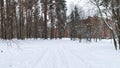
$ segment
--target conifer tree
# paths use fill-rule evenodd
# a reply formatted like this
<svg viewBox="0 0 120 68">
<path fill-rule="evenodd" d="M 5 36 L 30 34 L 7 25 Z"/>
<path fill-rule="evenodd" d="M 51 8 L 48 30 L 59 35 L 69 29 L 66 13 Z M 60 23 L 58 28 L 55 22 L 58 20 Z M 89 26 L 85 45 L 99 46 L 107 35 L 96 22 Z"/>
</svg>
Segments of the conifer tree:
<svg viewBox="0 0 120 68">
<path fill-rule="evenodd" d="M 64 27 L 65 29 L 66 17 L 66 9 L 67 11 L 66 6 L 66 1 L 64 0 L 56 0 L 56 10 L 57 22 L 58 36 L 60 39 L 63 37 Z"/>
</svg>

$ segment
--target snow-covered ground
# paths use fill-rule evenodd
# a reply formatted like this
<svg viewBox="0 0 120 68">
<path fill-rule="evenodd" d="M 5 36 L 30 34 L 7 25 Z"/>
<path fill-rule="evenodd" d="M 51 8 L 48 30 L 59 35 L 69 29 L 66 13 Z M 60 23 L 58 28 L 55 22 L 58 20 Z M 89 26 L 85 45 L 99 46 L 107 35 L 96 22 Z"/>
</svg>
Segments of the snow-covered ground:
<svg viewBox="0 0 120 68">
<path fill-rule="evenodd" d="M 93 42 L 91 43 L 84 41 L 81 43 L 80 43 L 77 41 L 72 41 L 68 39 L 56 40 L 40 40 L 42 39 L 35 40 L 31 39 L 33 40 L 22 40 L 4 41 L 0 41 L 0 68 L 120 68 L 120 51 L 116 51 L 113 46 L 111 40 L 103 40 L 99 42 Z"/>
</svg>

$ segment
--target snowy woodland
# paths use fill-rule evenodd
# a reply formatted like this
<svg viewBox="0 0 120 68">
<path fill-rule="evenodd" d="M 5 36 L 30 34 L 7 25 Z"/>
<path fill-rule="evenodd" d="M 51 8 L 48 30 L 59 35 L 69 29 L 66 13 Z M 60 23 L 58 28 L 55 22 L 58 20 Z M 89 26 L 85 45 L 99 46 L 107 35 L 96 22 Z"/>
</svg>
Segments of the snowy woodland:
<svg viewBox="0 0 120 68">
<path fill-rule="evenodd" d="M 0 0 L 0 68 L 120 68 L 120 14 L 120 0 Z"/>
</svg>

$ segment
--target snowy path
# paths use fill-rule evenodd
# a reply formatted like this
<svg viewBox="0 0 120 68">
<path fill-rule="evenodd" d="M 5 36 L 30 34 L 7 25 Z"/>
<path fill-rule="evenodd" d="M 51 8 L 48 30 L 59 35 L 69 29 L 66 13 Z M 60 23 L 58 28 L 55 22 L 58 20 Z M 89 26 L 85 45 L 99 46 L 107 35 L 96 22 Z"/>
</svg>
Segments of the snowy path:
<svg viewBox="0 0 120 68">
<path fill-rule="evenodd" d="M 119 51 L 115 51 L 112 44 L 110 40 L 104 40 L 100 42 L 96 43 L 97 42 L 89 43 L 84 42 L 80 43 L 77 41 L 73 41 L 66 39 L 64 40 L 30 40 L 20 41 L 22 40 L 17 41 L 19 40 L 14 41 L 18 44 L 13 44 L 15 43 L 11 42 L 12 47 L 10 46 L 6 46 L 2 40 L 0 44 L 0 50 L 3 50 L 3 53 L 0 53 L 0 68 L 120 68 L 120 64 L 119 66 L 120 60 L 120 53 Z"/>
</svg>

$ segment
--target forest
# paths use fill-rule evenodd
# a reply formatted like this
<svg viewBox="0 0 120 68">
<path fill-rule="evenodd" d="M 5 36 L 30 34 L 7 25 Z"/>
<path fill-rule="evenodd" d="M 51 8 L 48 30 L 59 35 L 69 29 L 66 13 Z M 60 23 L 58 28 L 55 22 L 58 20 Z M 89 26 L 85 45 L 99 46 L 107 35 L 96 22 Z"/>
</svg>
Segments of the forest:
<svg viewBox="0 0 120 68">
<path fill-rule="evenodd" d="M 0 68 L 120 68 L 120 0 L 0 0 Z"/>
<path fill-rule="evenodd" d="M 66 37 L 75 40 L 75 38 L 79 38 L 80 40 L 85 39 L 89 41 L 91 41 L 91 39 L 95 39 L 96 42 L 98 38 L 99 39 L 109 39 L 113 38 L 116 50 L 117 48 L 117 42 L 116 38 L 118 38 L 118 42 L 120 45 L 120 40 L 119 42 L 120 37 L 120 33 L 119 31 L 120 27 L 119 22 L 120 24 L 120 15 L 119 0 L 90 0 L 91 4 L 95 5 L 98 9 L 98 13 L 93 16 L 89 16 L 86 18 L 84 17 L 83 10 L 76 6 L 72 9 L 70 10 L 72 11 L 70 15 L 67 15 L 67 13 L 66 0 L 0 0 L 0 38 L 4 40 L 11 40 L 15 38 L 20 39 L 32 38 L 36 39 L 39 38 L 48 39 L 48 38 L 52 39 L 61 38 L 59 39 L 66 38 Z M 102 10 L 101 8 L 102 6 Z"/>
</svg>

